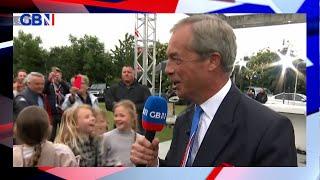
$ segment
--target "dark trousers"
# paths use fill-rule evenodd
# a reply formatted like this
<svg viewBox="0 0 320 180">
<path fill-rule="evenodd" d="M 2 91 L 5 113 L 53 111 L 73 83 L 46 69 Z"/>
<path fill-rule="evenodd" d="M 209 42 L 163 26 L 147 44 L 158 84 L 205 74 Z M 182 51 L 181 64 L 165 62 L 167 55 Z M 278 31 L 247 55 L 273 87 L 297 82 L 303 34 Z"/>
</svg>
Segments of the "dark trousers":
<svg viewBox="0 0 320 180">
<path fill-rule="evenodd" d="M 52 126 L 51 135 L 49 140 L 53 142 L 56 136 L 56 134 L 58 130 L 57 128 L 61 127 L 60 126 L 61 120 L 61 116 L 63 115 L 59 114 L 57 114 L 53 116 Z"/>
</svg>

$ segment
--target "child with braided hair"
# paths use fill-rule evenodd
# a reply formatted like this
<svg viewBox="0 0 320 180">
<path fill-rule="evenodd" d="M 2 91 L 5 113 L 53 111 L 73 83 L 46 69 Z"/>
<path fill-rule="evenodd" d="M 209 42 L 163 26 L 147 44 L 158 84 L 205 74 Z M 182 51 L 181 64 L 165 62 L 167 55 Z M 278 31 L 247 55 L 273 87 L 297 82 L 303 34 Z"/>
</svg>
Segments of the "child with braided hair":
<svg viewBox="0 0 320 180">
<path fill-rule="evenodd" d="M 13 167 L 23 167 L 46 166 L 58 167 L 63 166 L 79 166 L 74 155 L 70 148 L 68 146 L 61 144 L 53 144 L 52 142 L 46 141 L 50 133 L 49 117 L 47 113 L 44 109 L 37 106 L 30 106 L 23 109 L 19 114 L 16 120 L 14 130 L 15 136 L 19 138 L 24 144 L 13 146 Z"/>
</svg>

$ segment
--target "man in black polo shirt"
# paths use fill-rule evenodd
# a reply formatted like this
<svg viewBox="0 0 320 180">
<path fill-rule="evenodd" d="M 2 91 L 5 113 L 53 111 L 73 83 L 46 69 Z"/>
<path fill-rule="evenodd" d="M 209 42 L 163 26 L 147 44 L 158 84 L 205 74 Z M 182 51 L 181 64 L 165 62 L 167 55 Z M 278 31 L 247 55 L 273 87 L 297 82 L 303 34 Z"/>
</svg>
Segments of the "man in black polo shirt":
<svg viewBox="0 0 320 180">
<path fill-rule="evenodd" d="M 106 91 L 105 102 L 106 108 L 107 110 L 112 111 L 114 104 L 121 100 L 126 99 L 130 100 L 135 103 L 138 115 L 138 121 L 137 132 L 141 134 L 144 134 L 144 130 L 142 126 L 141 120 L 143 107 L 146 100 L 151 94 L 148 88 L 148 87 L 142 85 L 138 83 L 137 82 L 134 77 L 134 71 L 133 67 L 129 66 L 123 66 L 122 70 L 121 81 L 118 83 L 113 85 Z"/>
</svg>

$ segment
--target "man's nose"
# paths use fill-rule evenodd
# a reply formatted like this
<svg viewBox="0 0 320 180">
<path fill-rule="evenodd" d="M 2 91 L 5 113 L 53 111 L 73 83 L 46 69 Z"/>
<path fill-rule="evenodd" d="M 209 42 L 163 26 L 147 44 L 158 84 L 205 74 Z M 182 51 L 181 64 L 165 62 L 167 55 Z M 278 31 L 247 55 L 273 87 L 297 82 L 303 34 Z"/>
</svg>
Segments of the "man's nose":
<svg viewBox="0 0 320 180">
<path fill-rule="evenodd" d="M 168 75 L 173 74 L 174 70 L 172 63 L 168 60 L 166 64 L 165 71 L 166 74 Z"/>
</svg>

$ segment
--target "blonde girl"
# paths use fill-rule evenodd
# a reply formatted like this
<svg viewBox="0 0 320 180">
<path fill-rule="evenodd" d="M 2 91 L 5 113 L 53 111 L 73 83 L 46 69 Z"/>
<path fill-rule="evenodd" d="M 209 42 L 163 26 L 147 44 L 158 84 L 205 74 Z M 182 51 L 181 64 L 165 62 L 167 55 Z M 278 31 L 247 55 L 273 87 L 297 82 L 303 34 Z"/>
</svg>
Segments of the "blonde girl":
<svg viewBox="0 0 320 180">
<path fill-rule="evenodd" d="M 95 124 L 96 120 L 94 116 L 92 108 L 88 105 L 80 105 L 66 111 L 63 120 L 62 118 L 61 126 L 56 139 L 55 138 L 55 142 L 62 143 L 67 145 L 71 148 L 73 152 L 79 159 L 79 165 L 83 167 L 109 166 L 116 165 L 115 161 L 101 162 L 101 137 L 94 135 Z"/>
<path fill-rule="evenodd" d="M 61 144 L 54 144 L 46 140 L 50 132 L 49 117 L 47 113 L 44 109 L 37 106 L 29 106 L 22 110 L 17 117 L 14 131 L 16 136 L 21 140 L 23 144 L 13 146 L 13 167 L 23 167 L 46 166 L 77 166 L 77 162 L 75 157 L 73 153 L 68 146 Z"/>
<path fill-rule="evenodd" d="M 135 105 L 132 101 L 128 100 L 122 100 L 115 104 L 113 109 L 114 115 L 114 121 L 117 128 L 103 135 L 103 144 L 104 152 L 106 152 L 104 159 L 113 158 L 119 159 L 122 165 L 127 167 L 135 165 L 130 161 L 130 155 L 131 147 L 134 142 L 137 135 L 141 136 L 135 132 L 136 128 L 137 120 L 137 114 Z"/>
</svg>

